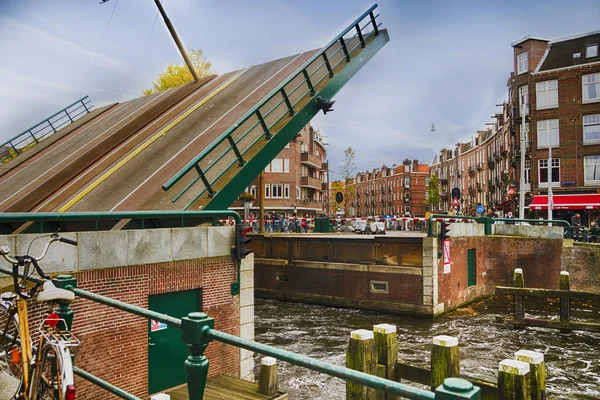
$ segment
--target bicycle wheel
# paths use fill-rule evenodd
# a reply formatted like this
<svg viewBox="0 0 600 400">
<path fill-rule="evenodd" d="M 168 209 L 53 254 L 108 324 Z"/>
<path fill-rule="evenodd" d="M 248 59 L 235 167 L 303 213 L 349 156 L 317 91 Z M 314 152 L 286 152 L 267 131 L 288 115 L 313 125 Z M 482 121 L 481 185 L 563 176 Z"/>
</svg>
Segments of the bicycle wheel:
<svg viewBox="0 0 600 400">
<path fill-rule="evenodd" d="M 33 386 L 31 391 L 32 399 L 39 400 L 54 400 L 60 398 L 65 398 L 67 387 L 73 385 L 73 377 L 71 360 L 68 348 L 63 347 L 62 351 L 57 347 L 45 342 L 39 356 L 32 379 Z"/>
<path fill-rule="evenodd" d="M 14 314 L 10 313 L 8 307 L 4 304 L 0 304 L 0 400 L 9 400 L 15 398 L 19 392 L 22 384 L 22 366 L 20 358 L 19 330 L 18 317 Z"/>
</svg>

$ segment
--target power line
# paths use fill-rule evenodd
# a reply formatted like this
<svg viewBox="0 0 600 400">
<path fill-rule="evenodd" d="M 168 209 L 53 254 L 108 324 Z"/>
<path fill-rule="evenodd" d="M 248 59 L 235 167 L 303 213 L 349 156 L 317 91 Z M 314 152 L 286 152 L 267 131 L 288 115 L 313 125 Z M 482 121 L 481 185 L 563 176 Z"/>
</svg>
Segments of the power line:
<svg viewBox="0 0 600 400">
<path fill-rule="evenodd" d="M 152 27 L 149 34 L 147 38 L 142 52 L 136 64 L 127 84 L 121 93 L 121 94 L 118 101 L 120 102 L 121 98 L 126 91 L 130 84 L 141 61 L 144 55 L 148 45 L 156 23 L 159 12 L 157 10 L 155 17 Z"/>
</svg>

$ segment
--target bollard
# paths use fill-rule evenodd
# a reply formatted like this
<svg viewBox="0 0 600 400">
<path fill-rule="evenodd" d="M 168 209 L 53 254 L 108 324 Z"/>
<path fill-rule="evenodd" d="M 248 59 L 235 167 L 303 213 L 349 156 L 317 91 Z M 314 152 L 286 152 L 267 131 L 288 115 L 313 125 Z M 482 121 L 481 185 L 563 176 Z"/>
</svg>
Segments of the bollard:
<svg viewBox="0 0 600 400">
<path fill-rule="evenodd" d="M 371 331 L 360 329 L 351 332 L 346 355 L 346 367 L 355 370 L 374 375 L 377 367 L 377 355 L 374 338 L 374 333 Z M 346 382 L 346 400 L 371 400 L 375 399 L 375 391 L 374 389 L 351 382 Z"/>
<path fill-rule="evenodd" d="M 544 355 L 543 353 L 526 350 L 520 350 L 514 354 L 514 359 L 520 361 L 528 363 L 530 367 L 530 384 L 531 400 L 546 400 L 546 369 L 544 361 Z"/>
<path fill-rule="evenodd" d="M 276 359 L 272 357 L 262 357 L 261 360 L 261 366 L 259 378 L 258 388 L 258 392 L 265 395 L 272 396 L 276 395 L 278 392 L 278 385 L 277 372 Z"/>
<path fill-rule="evenodd" d="M 524 320 L 524 296 L 520 295 L 514 295 L 514 320 Z M 522 268 L 518 268 L 514 270 L 513 279 L 513 287 L 520 288 L 524 288 L 524 280 Z M 516 329 L 521 329 L 525 328 L 523 324 L 515 324 L 514 327 Z"/>
<path fill-rule="evenodd" d="M 443 335 L 433 337 L 433 346 L 431 352 L 431 390 L 434 391 L 438 386 L 442 385 L 446 378 L 457 377 L 460 375 L 460 356 L 458 344 L 458 339 L 454 337 Z"/>
<path fill-rule="evenodd" d="M 560 330 L 561 333 L 569 333 L 572 331 L 566 327 L 570 322 L 570 300 L 567 294 L 560 296 L 560 320 L 562 327 Z M 560 276 L 560 284 L 559 289 L 565 291 L 570 291 L 570 281 L 569 272 L 565 271 L 561 271 Z"/>
<path fill-rule="evenodd" d="M 505 359 L 499 363 L 498 383 L 498 400 L 531 400 L 530 379 L 530 367 L 528 363 L 520 361 L 508 359 Z"/>
<path fill-rule="evenodd" d="M 374 337 L 376 349 L 377 361 L 377 368 L 376 375 L 380 377 L 396 381 L 396 366 L 398 358 L 398 345 L 397 330 L 396 326 L 388 324 L 379 324 L 373 326 Z M 376 395 L 377 399 L 386 400 L 394 400 L 399 398 L 391 394 L 378 391 Z"/>
</svg>

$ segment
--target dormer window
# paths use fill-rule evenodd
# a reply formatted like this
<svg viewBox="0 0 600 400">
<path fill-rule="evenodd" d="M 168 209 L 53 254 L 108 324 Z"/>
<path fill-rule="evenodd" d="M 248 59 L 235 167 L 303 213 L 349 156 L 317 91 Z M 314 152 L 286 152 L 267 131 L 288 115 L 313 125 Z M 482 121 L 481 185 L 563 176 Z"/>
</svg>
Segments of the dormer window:
<svg viewBox="0 0 600 400">
<path fill-rule="evenodd" d="M 598 56 L 598 44 L 594 44 L 592 45 L 588 45 L 586 48 L 586 58 L 593 58 Z"/>
<path fill-rule="evenodd" d="M 517 55 L 517 74 L 519 75 L 528 72 L 528 52 L 526 51 Z"/>
</svg>

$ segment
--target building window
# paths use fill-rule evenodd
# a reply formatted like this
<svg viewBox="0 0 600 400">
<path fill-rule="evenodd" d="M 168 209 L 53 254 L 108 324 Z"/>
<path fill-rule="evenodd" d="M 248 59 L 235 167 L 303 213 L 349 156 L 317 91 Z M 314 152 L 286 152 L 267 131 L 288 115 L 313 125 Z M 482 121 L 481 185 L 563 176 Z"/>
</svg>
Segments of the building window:
<svg viewBox="0 0 600 400">
<path fill-rule="evenodd" d="M 584 75 L 582 77 L 583 102 L 593 102 L 600 101 L 600 73 Z"/>
<path fill-rule="evenodd" d="M 542 109 L 558 107 L 558 80 L 548 80 L 550 81 L 536 82 L 536 109 Z"/>
<path fill-rule="evenodd" d="M 548 186 L 548 159 L 542 159 L 538 160 L 539 166 L 539 186 Z M 560 160 L 552 158 L 552 186 L 560 186 Z"/>
<path fill-rule="evenodd" d="M 525 178 L 524 183 L 526 184 L 530 184 L 531 180 L 530 178 L 531 160 L 527 159 L 525 161 Z"/>
<path fill-rule="evenodd" d="M 297 200 L 301 199 L 301 191 L 300 187 L 296 187 L 296 199 L 299 199 Z"/>
<path fill-rule="evenodd" d="M 585 156 L 584 159 L 584 169 L 585 185 L 600 185 L 600 156 Z"/>
<path fill-rule="evenodd" d="M 272 198 L 282 198 L 283 194 L 283 185 L 281 184 L 273 184 L 271 185 L 272 189 L 272 193 L 271 194 Z"/>
<path fill-rule="evenodd" d="M 285 184 L 284 187 L 284 196 L 285 198 L 289 198 L 290 196 L 290 192 L 289 194 L 290 189 L 289 184 Z"/>
<path fill-rule="evenodd" d="M 409 188 L 410 186 L 410 179 L 409 177 L 405 177 L 404 182 L 405 188 Z"/>
<path fill-rule="evenodd" d="M 517 71 L 518 75 L 528 72 L 528 52 L 526 51 L 517 55 Z"/>
<path fill-rule="evenodd" d="M 522 105 L 524 104 L 526 105 L 525 114 L 529 114 L 529 106 L 528 91 L 528 87 L 529 86 L 525 85 L 518 88 L 519 96 L 519 113 L 523 112 L 522 111 Z"/>
<path fill-rule="evenodd" d="M 254 184 L 250 189 L 250 193 L 256 198 L 256 190 L 257 188 Z"/>
<path fill-rule="evenodd" d="M 598 44 L 594 44 L 592 45 L 588 45 L 586 48 L 586 58 L 593 58 L 598 56 Z"/>
<path fill-rule="evenodd" d="M 284 171 L 282 172 L 286 173 L 289 173 L 289 158 L 285 158 L 283 159 L 284 163 Z"/>
<path fill-rule="evenodd" d="M 410 172 L 410 165 L 405 165 L 404 168 L 404 172 Z"/>
<path fill-rule="evenodd" d="M 425 178 L 425 187 L 428 188 L 429 186 L 430 178 Z"/>
<path fill-rule="evenodd" d="M 410 206 L 406 205 L 408 206 L 405 206 L 405 214 L 408 215 L 410 214 Z"/>
<path fill-rule="evenodd" d="M 545 120 L 537 122 L 537 148 L 548 148 L 551 144 L 552 148 L 559 147 L 559 119 L 554 119 L 552 120 Z"/>
<path fill-rule="evenodd" d="M 271 172 L 276 173 L 282 173 L 283 171 L 283 159 L 281 158 L 274 158 L 271 163 Z"/>
<path fill-rule="evenodd" d="M 267 173 L 271 172 L 271 163 L 269 163 L 266 167 L 264 171 Z"/>
<path fill-rule="evenodd" d="M 270 186 L 271 185 L 267 184 L 265 186 L 265 198 L 270 198 Z"/>
<path fill-rule="evenodd" d="M 583 116 L 583 134 L 584 144 L 595 144 L 600 143 L 600 114 L 593 115 L 587 115 Z"/>
</svg>

